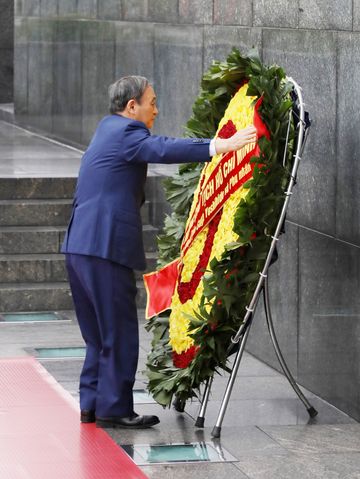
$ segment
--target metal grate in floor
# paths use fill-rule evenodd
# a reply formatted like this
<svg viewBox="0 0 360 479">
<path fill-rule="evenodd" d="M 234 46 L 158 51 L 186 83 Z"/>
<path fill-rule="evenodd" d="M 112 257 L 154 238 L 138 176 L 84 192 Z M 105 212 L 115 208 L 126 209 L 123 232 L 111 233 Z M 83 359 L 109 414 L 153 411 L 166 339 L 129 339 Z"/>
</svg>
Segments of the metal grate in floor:
<svg viewBox="0 0 360 479">
<path fill-rule="evenodd" d="M 145 444 L 123 445 L 121 446 L 125 451 L 134 461 L 138 465 L 162 464 L 181 463 L 206 462 L 232 462 L 238 460 L 218 444 L 212 444 L 208 442 L 193 442 L 190 443 L 161 444 L 157 445 Z"/>
<path fill-rule="evenodd" d="M 19 323 L 17 324 L 26 323 L 49 322 L 67 321 L 68 322 L 71 320 L 61 316 L 57 313 L 53 312 L 41 312 L 33 313 L 24 312 L 20 313 L 6 313 L 0 314 L 0 323 Z"/>
</svg>

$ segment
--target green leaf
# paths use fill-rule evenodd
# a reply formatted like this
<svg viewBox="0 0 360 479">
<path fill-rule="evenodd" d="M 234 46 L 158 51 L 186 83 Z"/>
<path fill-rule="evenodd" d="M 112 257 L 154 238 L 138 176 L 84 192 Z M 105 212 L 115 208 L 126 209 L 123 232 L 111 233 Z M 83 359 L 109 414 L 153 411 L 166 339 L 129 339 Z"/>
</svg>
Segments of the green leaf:
<svg viewBox="0 0 360 479">
<path fill-rule="evenodd" d="M 233 242 L 226 244 L 224 247 L 226 251 L 232 251 L 237 249 L 242 246 L 243 246 L 243 243 L 241 242 Z"/>
</svg>

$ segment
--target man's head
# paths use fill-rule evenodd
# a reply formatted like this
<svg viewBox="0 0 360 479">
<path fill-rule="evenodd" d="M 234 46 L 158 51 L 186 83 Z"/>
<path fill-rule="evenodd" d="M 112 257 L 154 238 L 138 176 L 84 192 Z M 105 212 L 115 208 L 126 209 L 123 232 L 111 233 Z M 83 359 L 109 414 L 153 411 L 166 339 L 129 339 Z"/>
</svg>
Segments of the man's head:
<svg viewBox="0 0 360 479">
<path fill-rule="evenodd" d="M 152 127 L 158 111 L 156 104 L 156 96 L 154 91 L 148 80 L 144 77 L 140 76 L 128 76 L 119 79 L 109 87 L 110 113 L 115 114 L 119 114 L 131 119 L 143 122 L 148 128 Z"/>
</svg>

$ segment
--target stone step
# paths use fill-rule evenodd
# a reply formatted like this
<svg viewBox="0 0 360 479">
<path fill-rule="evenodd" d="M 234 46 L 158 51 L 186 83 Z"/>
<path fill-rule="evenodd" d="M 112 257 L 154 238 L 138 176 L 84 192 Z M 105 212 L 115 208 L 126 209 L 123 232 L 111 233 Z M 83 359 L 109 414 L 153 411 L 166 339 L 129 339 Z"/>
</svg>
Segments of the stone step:
<svg viewBox="0 0 360 479">
<path fill-rule="evenodd" d="M 67 282 L 67 277 L 64 256 L 60 254 L 25 254 L 23 255 L 0 255 L 0 277 L 2 282 L 7 283 L 25 283 L 32 282 L 36 283 L 41 282 Z"/>
<path fill-rule="evenodd" d="M 156 252 L 157 250 L 157 243 L 156 238 L 159 232 L 158 228 L 148 224 L 144 224 L 142 229 L 143 239 L 144 246 L 145 252 Z M 62 244 L 64 237 L 66 228 L 64 227 L 63 227 L 60 233 L 60 245 Z M 1 227 L 0 230 L 1 232 Z"/>
<path fill-rule="evenodd" d="M 158 229 L 150 225 L 143 225 L 143 234 L 144 248 L 146 252 L 156 252 L 157 250 L 157 245 L 156 238 L 158 233 Z"/>
<path fill-rule="evenodd" d="M 72 177 L 62 177 L 42 178 L 0 178 L 0 200 L 29 199 L 72 199 L 74 194 L 77 179 Z"/>
<path fill-rule="evenodd" d="M 66 228 L 65 226 L 0 226 L 0 254 L 32 254 L 59 253 L 64 236 Z M 156 251 L 156 237 L 158 230 L 150 225 L 144 225 L 143 230 L 144 243 L 145 251 Z"/>
<path fill-rule="evenodd" d="M 77 179 L 76 177 L 11 177 L 0 177 L 0 200 L 27 199 L 72 199 L 75 191 Z M 163 176 L 153 176 L 150 171 L 145 186 L 145 193 L 146 199 L 154 203 L 165 200 L 162 188 Z"/>
<path fill-rule="evenodd" d="M 147 299 L 147 295 L 146 290 L 144 286 L 144 284 L 142 280 L 138 280 L 136 284 L 138 289 L 136 299 L 137 308 L 146 308 Z"/>
<path fill-rule="evenodd" d="M 73 304 L 69 284 L 66 282 L 56 282 L 52 283 L 4 283 L 0 284 L 0 313 L 8 312 L 33 311 L 53 311 L 73 309 Z M 138 308 L 145 308 L 146 304 L 146 293 L 143 282 L 137 281 L 138 292 L 136 302 Z"/>
<path fill-rule="evenodd" d="M 68 199 L 55 199 L 39 200 L 32 199 L 28 200 L 0 200 L 0 226 L 59 226 L 67 224 L 70 217 L 72 205 L 72 200 Z"/>
<path fill-rule="evenodd" d="M 69 286 L 67 282 L 57 282 L 53 283 L 4 283 L 0 284 L 0 311 L 5 312 L 14 311 L 12 312 L 27 311 L 43 311 L 50 310 L 55 311 L 59 310 L 72 309 L 73 305 Z"/>
<path fill-rule="evenodd" d="M 58 227 L 46 226 L 42 227 L 28 226 L 2 226 L 0 229 L 0 254 L 34 254 L 55 253 L 59 252 L 65 230 L 65 227 Z"/>
<path fill-rule="evenodd" d="M 9 200 L 0 200 L 0 226 L 59 226 L 68 224 L 70 218 L 72 207 L 72 199 L 13 199 Z M 143 223 L 148 223 L 150 216 L 150 206 L 147 200 L 141 209 L 141 215 Z"/>
<path fill-rule="evenodd" d="M 60 254 L 20 254 L 18 255 L 0 255 L 0 278 L 3 283 L 20 283 L 67 282 L 67 274 L 65 265 L 64 256 Z M 152 271 L 156 269 L 156 261 L 157 257 L 156 253 L 147 253 L 147 271 Z M 136 272 L 136 277 L 140 282 L 142 279 L 142 272 Z"/>
<path fill-rule="evenodd" d="M 138 281 L 143 281 L 143 274 L 145 274 L 145 272 L 152 272 L 156 270 L 157 262 L 158 255 L 157 252 L 146 252 L 146 260 L 147 266 L 146 271 L 135 271 L 135 276 Z"/>
</svg>

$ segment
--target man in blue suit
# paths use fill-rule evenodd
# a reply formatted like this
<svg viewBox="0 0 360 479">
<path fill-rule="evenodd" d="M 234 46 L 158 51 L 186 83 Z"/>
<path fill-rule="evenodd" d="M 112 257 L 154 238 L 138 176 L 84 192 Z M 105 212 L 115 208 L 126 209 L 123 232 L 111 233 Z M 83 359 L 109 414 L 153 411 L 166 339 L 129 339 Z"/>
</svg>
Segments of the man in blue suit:
<svg viewBox="0 0 360 479">
<path fill-rule="evenodd" d="M 80 379 L 81 422 L 93 422 L 102 427 L 145 428 L 157 424 L 160 420 L 155 416 L 139 416 L 134 412 L 132 391 L 137 367 L 139 342 L 137 313 L 135 300 L 136 290 L 134 270 L 144 270 L 146 265 L 142 236 L 140 208 L 144 200 L 144 188 L 148 163 L 164 163 L 206 162 L 215 154 L 239 149 L 248 143 L 256 141 L 256 130 L 252 127 L 242 130 L 229 139 L 179 139 L 150 135 L 150 130 L 158 113 L 154 90 L 145 77 L 129 76 L 120 79 L 109 87 L 110 105 L 110 115 L 101 120 L 82 159 L 73 205 L 73 210 L 61 252 L 66 253 L 66 264 L 76 313 L 82 335 L 86 344 L 86 355 Z"/>
</svg>

